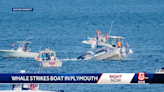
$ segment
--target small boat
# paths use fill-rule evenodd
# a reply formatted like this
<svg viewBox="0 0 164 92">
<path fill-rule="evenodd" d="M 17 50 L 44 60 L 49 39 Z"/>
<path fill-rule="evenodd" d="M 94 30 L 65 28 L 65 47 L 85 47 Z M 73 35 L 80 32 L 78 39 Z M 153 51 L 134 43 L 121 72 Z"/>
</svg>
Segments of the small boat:
<svg viewBox="0 0 164 92">
<path fill-rule="evenodd" d="M 12 89 L 13 90 L 1 90 L 0 92 L 65 92 L 62 90 L 53 90 L 47 91 L 43 91 L 39 89 L 39 84 L 31 84 L 26 83 L 22 84 L 13 84 Z M 22 70 L 19 72 L 24 73 L 25 73 L 25 70 Z"/>
<path fill-rule="evenodd" d="M 162 73 L 163 75 L 164 71 L 164 67 L 163 67 L 160 69 L 155 71 L 155 73 L 160 74 Z"/>
<path fill-rule="evenodd" d="M 0 50 L 0 53 L 5 57 L 16 57 L 29 58 L 37 58 L 39 54 L 40 53 L 31 52 L 31 49 L 25 51 L 22 49 L 26 46 L 24 45 L 28 46 L 26 45 L 32 43 L 29 41 L 17 41 L 17 43 L 21 43 L 20 44 L 17 50 L 12 49 L 10 50 Z"/>
<path fill-rule="evenodd" d="M 44 50 L 39 52 L 39 58 L 38 56 L 37 61 L 41 61 L 42 63 L 42 67 L 61 67 L 62 65 L 62 61 L 58 60 L 56 56 L 56 53 L 54 51 L 50 50 L 47 48 Z"/>
<path fill-rule="evenodd" d="M 108 36 L 109 40 L 106 40 L 104 35 L 101 34 L 99 37 L 98 41 L 97 42 L 96 38 L 90 38 L 89 42 L 88 40 L 87 42 L 86 40 L 84 41 L 81 42 L 85 44 L 89 46 L 88 47 L 94 48 L 99 47 L 105 47 L 103 46 L 108 47 L 115 47 L 117 42 L 116 41 L 117 39 L 121 39 L 123 43 L 123 37 L 117 36 Z"/>
<path fill-rule="evenodd" d="M 90 38 L 90 40 L 88 41 L 84 40 L 86 41 L 83 41 L 81 42 L 85 44 L 85 47 L 89 48 L 92 47 L 90 48 L 95 48 L 97 46 L 96 42 L 96 38 Z"/>
<path fill-rule="evenodd" d="M 76 59 L 89 60 L 104 60 L 113 59 L 115 59 L 113 60 L 118 59 L 116 60 L 121 59 L 126 57 L 126 54 L 120 51 L 122 50 L 119 48 L 110 48 L 104 47 L 100 49 L 95 51 L 96 54 L 93 53 L 95 52 L 89 51 L 85 54 L 81 56 L 80 56 Z M 105 50 L 108 49 L 108 51 Z"/>
</svg>

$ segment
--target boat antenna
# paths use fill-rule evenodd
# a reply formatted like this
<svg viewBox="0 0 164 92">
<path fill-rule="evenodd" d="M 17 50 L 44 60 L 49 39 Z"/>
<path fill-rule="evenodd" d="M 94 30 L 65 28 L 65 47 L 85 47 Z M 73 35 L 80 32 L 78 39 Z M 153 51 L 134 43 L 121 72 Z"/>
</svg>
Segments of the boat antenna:
<svg viewBox="0 0 164 92">
<path fill-rule="evenodd" d="M 28 38 L 23 41 L 26 41 L 30 39 L 34 37 L 32 36 Z M 22 47 L 24 47 L 24 44 L 22 42 Z M 20 43 L 19 47 L 21 45 Z"/>
<path fill-rule="evenodd" d="M 109 36 L 110 34 L 113 22 L 112 20 L 109 32 Z"/>
<path fill-rule="evenodd" d="M 39 47 L 39 53 L 41 49 L 41 48 L 40 44 Z"/>
<path fill-rule="evenodd" d="M 32 36 L 30 37 L 23 41 L 26 41 L 34 37 Z"/>
</svg>

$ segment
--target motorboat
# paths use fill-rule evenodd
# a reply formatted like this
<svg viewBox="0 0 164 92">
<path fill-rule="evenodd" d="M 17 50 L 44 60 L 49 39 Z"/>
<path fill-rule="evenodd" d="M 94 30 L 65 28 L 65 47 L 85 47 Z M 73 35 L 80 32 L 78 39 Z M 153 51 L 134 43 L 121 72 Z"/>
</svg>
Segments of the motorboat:
<svg viewBox="0 0 164 92">
<path fill-rule="evenodd" d="M 50 91 L 52 90 L 48 91 L 43 91 L 39 89 L 39 84 L 33 83 L 31 84 L 25 83 L 23 84 L 13 84 L 12 89 L 13 90 L 1 90 L 0 92 L 65 92 L 62 90 L 56 90 L 52 91 L 54 90 Z M 20 73 L 25 73 L 25 70 L 21 70 Z"/>
<path fill-rule="evenodd" d="M 103 47 L 114 48 L 112 47 L 117 47 L 117 40 L 120 40 L 122 45 L 121 49 L 122 48 L 126 48 L 124 47 L 123 46 L 123 40 L 124 38 L 120 36 L 108 36 L 108 40 L 106 40 L 104 35 L 103 34 L 99 35 L 99 39 L 97 41 L 96 38 L 90 38 L 90 40 L 88 41 L 84 40 L 86 41 L 82 41 L 83 44 L 84 42 L 85 46 L 93 48 Z M 131 54 L 133 53 L 132 49 L 128 49 L 127 51 L 126 49 L 126 53 Z"/>
<path fill-rule="evenodd" d="M 163 67 L 160 69 L 155 71 L 156 74 L 164 74 L 164 67 Z"/>
<path fill-rule="evenodd" d="M 90 38 L 89 41 L 85 40 L 81 42 L 85 44 L 85 47 L 93 48 L 97 48 L 95 47 L 99 46 L 100 43 L 105 42 L 105 37 L 102 33 L 100 36 L 99 34 L 99 39 L 98 40 L 95 38 Z"/>
<path fill-rule="evenodd" d="M 37 61 L 41 61 L 42 63 L 42 67 L 61 67 L 62 65 L 62 60 L 61 62 L 58 58 L 57 60 L 56 53 L 54 51 L 50 50 L 48 49 L 50 48 L 46 48 L 45 50 L 39 52 L 39 58 L 38 56 Z"/>
<path fill-rule="evenodd" d="M 96 38 L 90 38 L 90 40 L 89 41 L 85 40 L 81 42 L 85 44 L 85 47 L 91 48 L 89 47 L 94 48 L 97 46 L 96 42 Z"/>
<path fill-rule="evenodd" d="M 27 45 L 31 43 L 30 41 L 18 41 L 16 42 L 20 44 L 17 50 L 12 49 L 10 50 L 0 50 L 0 53 L 5 57 L 17 57 L 30 58 L 37 58 L 39 54 L 40 53 L 31 52 L 31 49 L 27 49 L 25 50 L 23 49 L 24 47 L 27 48 Z"/>
<path fill-rule="evenodd" d="M 113 60 L 119 59 L 126 58 L 126 54 L 120 50 L 122 49 L 120 48 L 112 48 L 104 47 L 95 51 L 95 55 L 93 51 L 89 51 L 85 54 L 78 57 L 77 59 L 88 60 L 102 60 L 115 59 Z"/>
</svg>

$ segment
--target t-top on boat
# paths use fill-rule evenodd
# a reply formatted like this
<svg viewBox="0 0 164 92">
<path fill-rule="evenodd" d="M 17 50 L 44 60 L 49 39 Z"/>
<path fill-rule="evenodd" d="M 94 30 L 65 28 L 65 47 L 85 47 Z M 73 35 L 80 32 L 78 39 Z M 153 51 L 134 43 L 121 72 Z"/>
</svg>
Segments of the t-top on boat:
<svg viewBox="0 0 164 92">
<path fill-rule="evenodd" d="M 58 60 L 56 56 L 56 53 L 54 51 L 50 50 L 47 48 L 43 51 L 40 51 L 39 54 L 39 58 L 38 56 L 37 61 L 41 61 L 42 63 L 42 67 L 61 67 L 62 65 L 62 61 Z"/>
<path fill-rule="evenodd" d="M 0 53 L 5 57 L 17 57 L 30 58 L 37 58 L 39 54 L 40 53 L 31 52 L 30 53 L 31 49 L 28 50 L 27 44 L 30 44 L 32 42 L 28 41 L 17 41 L 17 43 L 21 43 L 20 44 L 17 50 L 12 49 L 10 50 L 0 50 Z M 25 50 L 22 49 L 25 47 Z"/>
</svg>

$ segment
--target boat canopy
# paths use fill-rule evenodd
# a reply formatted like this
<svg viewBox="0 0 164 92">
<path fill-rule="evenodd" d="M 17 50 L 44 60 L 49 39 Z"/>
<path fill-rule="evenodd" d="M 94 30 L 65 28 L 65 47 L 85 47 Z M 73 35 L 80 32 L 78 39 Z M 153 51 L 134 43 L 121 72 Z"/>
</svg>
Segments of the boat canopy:
<svg viewBox="0 0 164 92">
<path fill-rule="evenodd" d="M 28 44 L 32 42 L 30 41 L 17 41 L 17 43 L 28 43 Z"/>
<path fill-rule="evenodd" d="M 117 36 L 108 36 L 108 38 L 119 39 L 123 39 L 123 37 Z"/>
<path fill-rule="evenodd" d="M 47 51 L 46 50 L 44 51 L 40 51 L 40 53 L 55 53 L 55 52 L 51 50 Z"/>
<path fill-rule="evenodd" d="M 55 55 L 55 52 L 46 48 L 44 51 L 40 51 L 40 53 L 39 51 L 40 55 L 44 53 L 48 53 L 46 54 L 50 53 L 49 54 L 51 53 L 51 55 Z"/>
</svg>

